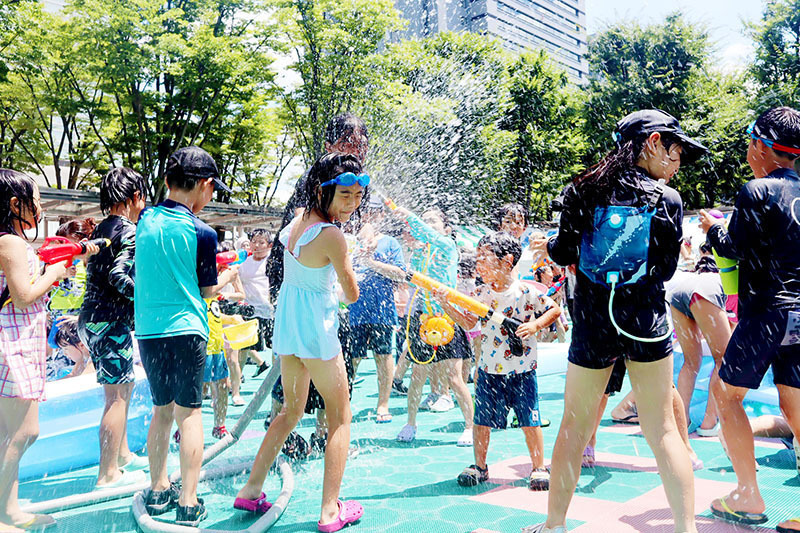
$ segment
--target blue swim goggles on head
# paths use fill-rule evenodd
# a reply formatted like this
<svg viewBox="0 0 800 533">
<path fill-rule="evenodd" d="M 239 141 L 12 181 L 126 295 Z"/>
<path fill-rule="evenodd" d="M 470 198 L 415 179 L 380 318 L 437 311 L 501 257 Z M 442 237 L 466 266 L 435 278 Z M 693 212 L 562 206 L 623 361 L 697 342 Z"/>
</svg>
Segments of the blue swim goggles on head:
<svg viewBox="0 0 800 533">
<path fill-rule="evenodd" d="M 335 177 L 334 179 L 321 183 L 321 187 L 332 185 L 340 185 L 346 187 L 352 186 L 357 183 L 363 187 L 369 186 L 370 181 L 370 177 L 366 174 L 357 175 L 351 172 L 345 172 Z"/>
<path fill-rule="evenodd" d="M 792 154 L 800 154 L 800 148 L 789 147 L 780 144 L 770 139 L 757 135 L 754 130 L 757 121 L 753 121 L 747 129 L 746 131 L 748 135 L 750 135 L 753 140 L 759 140 L 771 149 L 781 151 Z"/>
</svg>

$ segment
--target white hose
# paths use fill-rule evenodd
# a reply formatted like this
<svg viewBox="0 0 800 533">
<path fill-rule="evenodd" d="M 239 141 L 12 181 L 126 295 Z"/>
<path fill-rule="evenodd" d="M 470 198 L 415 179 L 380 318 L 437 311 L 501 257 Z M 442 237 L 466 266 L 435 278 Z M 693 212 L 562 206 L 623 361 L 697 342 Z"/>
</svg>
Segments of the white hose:
<svg viewBox="0 0 800 533">
<path fill-rule="evenodd" d="M 618 333 L 633 340 L 647 343 L 660 342 L 669 338 L 670 338 L 673 332 L 673 328 L 671 322 L 667 318 L 668 330 L 665 334 L 655 338 L 645 338 L 632 335 L 622 329 L 617 323 L 614 317 L 613 310 L 613 301 L 615 293 L 616 282 L 611 282 L 612 286 L 610 296 L 609 295 L 608 311 L 612 324 Z"/>
<path fill-rule="evenodd" d="M 150 481 L 119 487 L 97 490 L 87 493 L 72 495 L 27 505 L 23 508 L 23 512 L 34 513 L 50 513 L 124 498 L 135 494 L 150 487 Z M 243 413 L 228 435 L 204 451 L 203 460 L 203 465 L 207 464 L 238 441 L 240 437 L 257 413 L 264 401 L 270 393 L 280 374 L 280 362 L 277 357 L 275 362 Z M 170 481 L 180 481 L 180 473 L 176 472 L 170 477 Z"/>
<path fill-rule="evenodd" d="M 792 202 L 790 206 L 790 208 L 791 214 L 795 222 L 799 225 L 800 225 L 800 221 L 795 213 L 795 206 L 799 201 L 800 203 L 800 197 L 796 197 Z"/>
<path fill-rule="evenodd" d="M 292 470 L 285 458 L 281 456 L 276 462 L 282 482 L 282 490 L 270 509 L 246 529 L 238 530 L 221 530 L 184 526 L 159 520 L 152 517 L 146 512 L 145 508 L 143 492 L 138 492 L 134 497 L 132 508 L 134 517 L 142 531 L 146 533 L 232 533 L 236 532 L 253 533 L 261 533 L 268 530 L 280 517 L 288 504 L 294 488 L 294 478 Z M 225 466 L 211 471 L 201 473 L 200 481 L 240 474 L 246 472 L 252 463 L 252 459 L 244 462 Z"/>
</svg>

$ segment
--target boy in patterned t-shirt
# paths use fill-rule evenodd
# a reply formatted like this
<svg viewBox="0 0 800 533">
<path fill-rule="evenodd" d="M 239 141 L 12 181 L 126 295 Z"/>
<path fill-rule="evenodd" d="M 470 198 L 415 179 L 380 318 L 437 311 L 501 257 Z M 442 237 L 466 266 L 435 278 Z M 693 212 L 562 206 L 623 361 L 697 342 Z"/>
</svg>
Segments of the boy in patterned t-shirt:
<svg viewBox="0 0 800 533">
<path fill-rule="evenodd" d="M 536 373 L 537 356 L 536 347 L 536 333 L 552 324 L 561 313 L 561 309 L 551 299 L 515 278 L 513 270 L 521 255 L 521 243 L 507 232 L 486 234 L 479 242 L 476 269 L 484 283 L 476 289 L 475 297 L 494 310 L 501 310 L 503 315 L 521 321 L 522 325 L 514 333 L 486 319 L 480 319 L 482 348 L 475 381 L 475 412 L 473 433 L 475 464 L 468 467 L 458 476 L 458 483 L 463 486 L 474 486 L 488 480 L 487 454 L 491 428 L 505 429 L 509 410 L 513 408 L 525 436 L 532 463 L 529 485 L 530 490 L 547 490 L 549 486 L 549 474 L 544 466 L 543 439 L 539 418 Z M 445 292 L 436 292 L 435 296 L 446 313 L 464 329 L 469 330 L 477 323 L 479 317 L 455 308 L 446 302 Z M 522 340 L 522 349 L 519 353 L 510 346 L 509 339 L 514 334 Z"/>
</svg>

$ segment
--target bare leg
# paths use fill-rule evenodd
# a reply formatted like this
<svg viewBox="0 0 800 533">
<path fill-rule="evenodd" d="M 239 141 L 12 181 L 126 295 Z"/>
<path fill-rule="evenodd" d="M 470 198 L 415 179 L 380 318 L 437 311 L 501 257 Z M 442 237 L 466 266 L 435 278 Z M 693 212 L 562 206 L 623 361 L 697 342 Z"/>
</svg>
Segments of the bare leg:
<svg viewBox="0 0 800 533">
<path fill-rule="evenodd" d="M 203 434 L 201 409 L 183 407 L 176 404 L 174 408 L 174 416 L 181 434 L 180 448 L 181 491 L 179 501 L 180 506 L 197 506 L 197 489 L 202 462 L 204 439 Z"/>
<path fill-rule="evenodd" d="M 676 334 L 684 357 L 684 361 L 678 376 L 677 385 L 678 393 L 685 408 L 684 419 L 689 421 L 689 408 L 695 387 L 697 377 L 702 361 L 702 338 L 700 330 L 696 322 L 691 318 L 672 306 L 671 311 Z M 715 420 L 707 426 L 700 426 L 709 428 L 714 426 Z M 703 423 L 708 422 L 704 419 Z"/>
<path fill-rule="evenodd" d="M 673 412 L 677 428 L 680 435 L 681 439 L 686 447 L 690 457 L 693 463 L 698 460 L 698 456 L 694 451 L 691 445 L 688 434 L 688 421 L 686 417 L 686 410 L 676 388 L 673 386 L 672 392 Z"/>
<path fill-rule="evenodd" d="M 763 415 L 758 417 L 749 419 L 753 435 L 757 437 L 776 438 L 784 438 L 793 436 L 791 428 L 782 416 L 768 415 Z"/>
<path fill-rule="evenodd" d="M 284 389 L 285 402 L 282 409 L 273 419 L 258 451 L 248 481 L 236 496 L 254 500 L 260 496 L 264 482 L 269 471 L 288 436 L 302 418 L 308 394 L 310 379 L 309 373 L 299 358 L 291 355 L 281 356 L 281 378 Z"/>
<path fill-rule="evenodd" d="M 228 387 L 225 379 L 221 379 L 213 383 L 212 394 L 215 396 L 214 401 L 214 426 L 216 427 L 225 426 L 228 406 Z"/>
<path fill-rule="evenodd" d="M 100 456 L 100 464 L 97 485 L 101 486 L 118 480 L 121 476 L 122 472 L 119 467 L 123 437 L 126 433 L 127 419 L 127 408 L 133 388 L 133 382 L 119 385 L 104 385 L 105 405 L 99 428 Z M 130 451 L 126 457 L 130 459 Z"/>
<path fill-rule="evenodd" d="M 604 394 L 601 399 L 598 408 L 597 417 L 595 423 L 594 430 L 587 446 L 596 447 L 597 433 L 598 429 L 608 402 L 609 396 L 608 394 Z"/>
<path fill-rule="evenodd" d="M 766 508 L 758 487 L 754 451 L 754 442 L 749 423 L 742 402 L 748 389 L 732 386 L 720 380 L 715 383 L 714 393 L 721 425 L 721 432 L 725 442 L 727 451 L 737 477 L 738 486 L 726 501 L 733 510 L 754 513 L 763 513 Z M 712 502 L 712 506 L 721 510 L 719 503 Z"/>
<path fill-rule="evenodd" d="M 393 379 L 396 381 L 402 381 L 404 378 L 411 363 L 407 357 L 406 358 L 407 349 L 404 349 L 400 357 L 394 373 Z"/>
<path fill-rule="evenodd" d="M 565 525 L 567 511 L 579 477 L 582 453 L 592 433 L 596 419 L 599 405 L 611 373 L 612 367 L 600 370 L 589 369 L 568 363 L 564 402 L 564 414 L 553 451 L 551 462 L 551 475 L 546 527 L 552 528 Z"/>
<path fill-rule="evenodd" d="M 448 378 L 448 382 L 455 394 L 457 401 L 465 420 L 465 429 L 469 429 L 473 428 L 474 409 L 472 397 L 467 386 L 462 377 L 462 369 L 463 359 L 449 359 L 439 363 L 447 373 Z"/>
<path fill-rule="evenodd" d="M 628 361 L 627 366 L 636 399 L 642 431 L 655 456 L 659 471 L 673 515 L 676 532 L 696 533 L 694 513 L 694 480 L 691 463 L 687 449 L 681 440 L 675 420 L 673 399 L 677 396 L 673 393 L 672 377 L 673 361 L 671 356 L 655 362 L 639 363 Z"/>
<path fill-rule="evenodd" d="M 232 396 L 231 400 L 234 405 L 243 403 L 240 393 L 242 372 L 239 360 L 239 351 L 230 349 L 226 354 L 226 358 L 228 363 L 231 383 L 231 388 Z"/>
<path fill-rule="evenodd" d="M 314 383 L 325 402 L 328 427 L 328 437 L 325 455 L 325 465 L 320 523 L 324 524 L 332 522 L 337 519 L 339 512 L 338 499 L 350 444 L 350 434 L 351 414 L 347 375 L 343 358 L 340 356 L 329 361 L 310 359 L 304 361 Z"/>
<path fill-rule="evenodd" d="M 610 414 L 613 419 L 621 420 L 627 417 L 628 415 L 633 414 L 636 405 L 633 391 L 631 390 L 612 410 Z"/>
<path fill-rule="evenodd" d="M 19 463 L 23 455 L 35 441 L 39 434 L 38 402 L 13 398 L 0 398 L 0 525 L 6 526 L 11 531 L 15 531 L 11 524 L 18 523 L 23 523 L 31 519 L 33 515 L 22 512 L 19 506 L 18 497 L 18 481 Z"/>
<path fill-rule="evenodd" d="M 408 402 L 407 400 L 408 419 L 407 424 L 411 426 L 417 426 L 416 419 L 421 399 L 423 386 L 427 378 L 430 371 L 429 365 L 413 364 L 411 380 L 408 390 Z"/>
<path fill-rule="evenodd" d="M 148 458 L 150 467 L 151 487 L 152 491 L 160 491 L 168 489 L 170 485 L 167 472 L 167 460 L 169 449 L 169 442 L 170 434 L 174 420 L 174 402 L 164 406 L 154 406 L 153 417 L 150 424 L 147 441 Z"/>
<path fill-rule="evenodd" d="M 692 312 L 710 348 L 715 364 L 710 380 L 709 390 L 710 394 L 702 427 L 707 428 L 713 427 L 717 422 L 716 403 L 713 398 L 714 383 L 719 380 L 718 372 L 728 344 L 732 335 L 732 331 L 725 311 L 706 300 L 700 299 L 691 305 Z"/>
<path fill-rule="evenodd" d="M 491 432 L 491 427 L 476 425 L 473 426 L 473 441 L 475 464 L 483 469 L 487 468 L 487 458 Z"/>
<path fill-rule="evenodd" d="M 385 415 L 389 413 L 388 403 L 391 391 L 392 381 L 392 377 L 394 373 L 394 362 L 391 354 L 376 354 L 375 356 L 379 395 L 378 399 L 377 412 L 378 415 Z"/>
<path fill-rule="evenodd" d="M 532 467 L 534 470 L 539 469 L 544 467 L 544 448 L 542 428 L 538 426 L 536 427 L 522 427 L 527 447 L 530 455 Z"/>
</svg>

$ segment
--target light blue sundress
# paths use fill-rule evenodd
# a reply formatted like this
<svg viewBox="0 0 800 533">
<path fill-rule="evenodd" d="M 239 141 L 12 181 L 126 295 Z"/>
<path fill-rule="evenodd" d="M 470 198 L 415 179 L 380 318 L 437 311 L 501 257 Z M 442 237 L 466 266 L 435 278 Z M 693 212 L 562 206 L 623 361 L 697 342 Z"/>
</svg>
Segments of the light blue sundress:
<svg viewBox="0 0 800 533">
<path fill-rule="evenodd" d="M 298 217 L 279 233 L 279 240 L 284 246 L 284 277 L 278 297 L 274 323 L 273 346 L 274 353 L 281 355 L 294 355 L 300 358 L 309 358 L 327 360 L 334 358 L 342 352 L 338 336 L 338 300 L 334 288 L 336 273 L 332 264 L 317 268 L 307 267 L 299 262 L 300 248 L 314 240 L 324 228 L 334 224 L 318 223 L 307 227 L 296 243 L 294 250 L 289 250 L 289 237 Z"/>
</svg>

